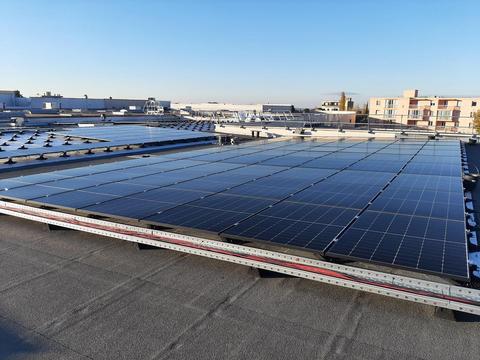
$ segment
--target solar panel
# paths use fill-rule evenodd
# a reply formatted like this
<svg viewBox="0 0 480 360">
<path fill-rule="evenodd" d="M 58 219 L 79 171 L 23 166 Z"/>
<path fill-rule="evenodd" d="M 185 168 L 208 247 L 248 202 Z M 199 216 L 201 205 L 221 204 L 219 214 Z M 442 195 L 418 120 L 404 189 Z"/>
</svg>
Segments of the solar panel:
<svg viewBox="0 0 480 360">
<path fill-rule="evenodd" d="M 309 140 L 289 139 L 274 142 L 263 141 L 231 147 L 219 147 L 91 166 L 5 180 L 0 180 L 0 196 L 40 204 L 76 209 L 81 212 L 137 220 L 176 229 L 187 229 L 212 233 L 218 236 L 291 247 L 336 258 L 351 259 L 410 269 L 464 280 L 468 278 L 462 174 L 459 142 L 326 139 Z M 88 132 L 79 131 L 76 136 L 87 136 Z"/>
<path fill-rule="evenodd" d="M 351 170 L 376 171 L 381 172 L 388 172 L 395 173 L 399 172 L 406 163 L 407 162 L 401 161 L 396 161 L 392 160 L 388 161 L 368 160 L 358 162 L 350 167 Z"/>
<path fill-rule="evenodd" d="M 363 195 L 353 195 L 352 193 L 328 191 L 322 191 L 323 187 L 317 188 L 315 186 L 304 190 L 294 195 L 289 199 L 290 201 L 320 205 L 336 206 L 343 207 L 348 207 L 356 209 L 361 209 L 365 207 L 373 197 L 374 195 L 363 194 L 359 188 L 355 193 Z M 376 188 L 374 192 L 377 193 L 380 189 Z"/>
<path fill-rule="evenodd" d="M 115 216 L 138 220 L 163 210 L 165 210 L 176 206 L 176 204 L 166 202 L 145 200 L 135 201 L 135 199 L 125 197 L 111 200 L 104 202 L 86 204 L 82 206 L 82 211 L 97 213 L 105 215 Z"/>
<path fill-rule="evenodd" d="M 28 185 L 11 189 L 5 190 L 1 192 L 1 196 L 10 198 L 26 200 L 30 200 L 38 197 L 47 196 L 60 193 L 66 192 L 70 189 L 49 186 L 45 186 L 33 184 L 34 185 Z"/>
<path fill-rule="evenodd" d="M 100 203 L 111 200 L 115 198 L 113 195 L 101 194 L 86 192 L 81 190 L 75 191 L 64 191 L 60 193 L 53 193 L 46 195 L 43 193 L 44 196 L 31 199 L 32 201 L 37 203 L 44 204 L 52 206 L 70 208 L 77 209 L 94 204 Z"/>
<path fill-rule="evenodd" d="M 465 223 L 461 221 L 370 211 L 366 211 L 358 219 L 338 240 L 328 251 L 328 255 L 367 261 L 419 270 L 461 279 L 468 278 L 467 256 L 465 232 Z"/>
<path fill-rule="evenodd" d="M 425 190 L 446 191 L 462 193 L 463 195 L 463 189 L 462 178 L 459 176 L 455 177 L 439 176 L 431 175 L 409 174 L 402 174 L 397 177 L 393 183 L 389 185 L 389 188 L 414 189 Z"/>
<path fill-rule="evenodd" d="M 407 190 L 399 188 L 387 188 L 372 204 L 368 209 L 384 212 L 404 214 L 409 214 L 428 217 L 443 218 L 453 220 L 463 221 L 465 216 L 465 208 L 463 202 L 463 194 L 458 192 L 451 192 L 413 189 Z"/>
<path fill-rule="evenodd" d="M 196 191 L 187 190 L 175 189 L 171 187 L 163 187 L 165 188 L 160 188 L 142 192 L 138 192 L 129 196 L 131 199 L 146 200 L 163 202 L 167 202 L 171 203 L 178 204 L 189 202 L 200 199 L 210 194 L 211 193 L 206 192 Z"/>
<path fill-rule="evenodd" d="M 228 194 L 241 195 L 262 198 L 279 200 L 283 199 L 297 191 L 298 189 L 297 187 L 293 187 L 265 186 L 253 184 L 245 184 L 226 190 L 225 193 Z"/>
<path fill-rule="evenodd" d="M 144 220 L 165 225 L 172 225 L 175 227 L 184 227 L 193 228 L 206 231 L 214 232 L 218 232 L 247 217 L 250 214 L 234 211 L 228 211 L 185 205 L 180 207 L 176 207 L 168 211 L 147 217 Z"/>
<path fill-rule="evenodd" d="M 22 179 L 20 178 L 16 178 L 14 179 L 1 179 L 0 182 L 0 191 L 11 189 L 28 185 L 30 183 L 22 181 Z"/>
<path fill-rule="evenodd" d="M 310 161 L 300 166 L 304 167 L 313 168 L 331 169 L 335 169 L 340 170 L 349 166 L 355 163 L 358 160 L 350 159 L 341 159 L 323 158 L 319 158 Z"/>
<path fill-rule="evenodd" d="M 233 186 L 237 185 L 239 183 L 229 183 L 214 181 L 207 180 L 203 178 L 199 179 L 187 181 L 173 185 L 171 188 L 202 191 L 214 193 L 226 190 Z"/>
<path fill-rule="evenodd" d="M 100 182 L 96 178 L 83 177 L 70 178 L 58 179 L 53 181 L 49 181 L 40 183 L 45 186 L 50 186 L 57 187 L 74 190 L 96 185 Z"/>
<path fill-rule="evenodd" d="M 461 168 L 458 164 L 436 163 L 412 163 L 407 165 L 404 172 L 407 173 L 427 175 L 432 175 L 455 176 L 460 176 L 462 173 Z"/>
<path fill-rule="evenodd" d="M 116 182 L 84 188 L 84 191 L 93 193 L 110 195 L 119 196 L 129 196 L 135 194 L 141 193 L 146 191 L 152 189 L 152 187 L 147 185 L 133 184 L 129 183 Z"/>
<path fill-rule="evenodd" d="M 262 241 L 278 245 L 289 245 L 289 246 L 323 252 L 335 237 L 343 228 L 342 226 L 330 225 L 319 223 L 315 223 L 258 215 L 256 215 L 245 220 L 225 231 L 223 235 L 229 237 L 253 241 Z"/>
</svg>

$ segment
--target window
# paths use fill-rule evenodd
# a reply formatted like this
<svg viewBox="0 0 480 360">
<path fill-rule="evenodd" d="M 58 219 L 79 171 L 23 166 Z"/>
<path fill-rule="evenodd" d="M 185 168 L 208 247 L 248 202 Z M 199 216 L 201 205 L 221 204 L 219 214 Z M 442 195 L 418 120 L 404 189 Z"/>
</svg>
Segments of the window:
<svg viewBox="0 0 480 360">
<path fill-rule="evenodd" d="M 380 106 L 380 102 L 381 104 L 380 100 L 376 100 L 376 105 L 379 106 Z"/>
<path fill-rule="evenodd" d="M 394 99 L 387 99 L 385 102 L 385 107 L 388 108 L 394 108 L 396 104 L 396 100 Z"/>
<path fill-rule="evenodd" d="M 416 119 L 420 118 L 420 111 L 418 110 L 409 110 L 409 118 Z"/>
<path fill-rule="evenodd" d="M 477 106 L 477 101 L 472 101 L 472 107 Z"/>
<path fill-rule="evenodd" d="M 394 119 L 395 117 L 395 111 L 390 109 L 389 110 L 385 110 L 384 113 L 384 118 L 387 119 Z"/>
<path fill-rule="evenodd" d="M 439 110 L 437 113 L 437 118 L 439 119 L 446 120 L 451 118 L 452 116 L 452 112 L 449 110 Z"/>
</svg>

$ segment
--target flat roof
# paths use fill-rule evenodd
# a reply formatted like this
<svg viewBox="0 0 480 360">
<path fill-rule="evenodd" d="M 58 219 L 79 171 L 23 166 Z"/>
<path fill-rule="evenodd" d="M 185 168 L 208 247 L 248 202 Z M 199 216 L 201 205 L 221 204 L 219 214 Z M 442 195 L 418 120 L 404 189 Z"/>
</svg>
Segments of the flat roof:
<svg viewBox="0 0 480 360">
<path fill-rule="evenodd" d="M 87 359 L 163 359 L 211 359 L 250 358 L 263 359 L 286 358 L 321 359 L 344 358 L 473 359 L 478 353 L 479 322 L 453 322 L 438 318 L 431 307 L 296 278 L 260 278 L 257 272 L 247 267 L 166 250 L 138 250 L 130 243 L 68 230 L 48 231 L 45 225 L 6 216 L 0 216 L 2 235 L 0 242 L 0 357 L 21 359 L 58 358 Z"/>
</svg>

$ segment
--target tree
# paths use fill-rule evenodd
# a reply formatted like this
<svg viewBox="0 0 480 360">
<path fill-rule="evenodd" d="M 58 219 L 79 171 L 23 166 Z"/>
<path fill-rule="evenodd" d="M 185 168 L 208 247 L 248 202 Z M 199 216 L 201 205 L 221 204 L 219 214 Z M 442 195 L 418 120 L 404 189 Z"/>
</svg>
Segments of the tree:
<svg viewBox="0 0 480 360">
<path fill-rule="evenodd" d="M 346 97 L 345 92 L 341 92 L 341 96 L 339 102 L 339 110 L 341 111 L 345 111 L 346 109 Z"/>
<path fill-rule="evenodd" d="M 364 111 L 365 114 L 369 114 L 369 107 L 368 102 L 367 100 Z"/>
<path fill-rule="evenodd" d="M 474 113 L 473 124 L 473 126 L 477 133 L 480 133 L 480 110 L 478 110 L 478 111 Z"/>
</svg>

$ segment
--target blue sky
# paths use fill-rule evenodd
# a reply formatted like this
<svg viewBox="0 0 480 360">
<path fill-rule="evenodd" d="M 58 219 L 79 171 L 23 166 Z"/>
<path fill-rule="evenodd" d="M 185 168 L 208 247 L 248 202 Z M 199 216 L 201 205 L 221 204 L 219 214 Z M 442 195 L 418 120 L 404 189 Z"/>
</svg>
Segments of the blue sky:
<svg viewBox="0 0 480 360">
<path fill-rule="evenodd" d="M 271 102 L 293 103 L 300 106 L 312 106 L 342 90 L 354 93 L 360 103 L 371 96 L 390 96 L 400 94 L 404 88 L 419 88 L 423 94 L 480 95 L 480 1 L 407 0 L 401 1 L 308 0 L 158 1 L 108 0 L 22 1 L 0 0 L 0 89 L 20 89 L 26 96 L 50 90 L 67 96 L 114 97 L 142 98 L 149 96 L 177 101 Z"/>
</svg>

